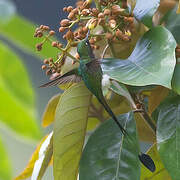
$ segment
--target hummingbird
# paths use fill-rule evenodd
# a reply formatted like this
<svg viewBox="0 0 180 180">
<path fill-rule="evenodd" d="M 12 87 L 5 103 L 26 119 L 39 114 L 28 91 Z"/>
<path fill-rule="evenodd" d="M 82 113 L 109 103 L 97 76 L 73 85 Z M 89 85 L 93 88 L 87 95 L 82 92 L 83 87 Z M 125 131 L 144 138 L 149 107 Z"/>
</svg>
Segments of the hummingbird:
<svg viewBox="0 0 180 180">
<path fill-rule="evenodd" d="M 120 129 L 123 135 L 129 135 L 127 132 L 119 122 L 115 115 L 107 103 L 104 96 L 103 95 L 102 86 L 102 82 L 103 74 L 100 63 L 100 59 L 95 58 L 95 56 L 90 45 L 88 38 L 89 32 L 87 36 L 87 37 L 79 42 L 77 47 L 77 51 L 80 57 L 79 63 L 79 67 L 72 70 L 68 72 L 61 76 L 59 76 L 53 80 L 42 85 L 39 87 L 45 87 L 54 86 L 67 83 L 69 82 L 76 83 L 77 83 L 83 80 L 85 85 L 93 95 L 97 98 L 100 103 L 115 122 Z M 138 156 L 142 164 L 152 172 L 156 171 L 155 170 L 155 165 L 153 161 L 150 156 L 141 152 Z"/>
<path fill-rule="evenodd" d="M 93 52 L 88 39 L 88 34 L 87 37 L 79 42 L 77 47 L 77 51 L 80 57 L 79 63 L 79 67 L 68 72 L 61 76 L 60 76 L 49 82 L 40 86 L 41 87 L 45 87 L 58 85 L 63 84 L 70 82 L 77 83 L 81 81 L 84 81 L 85 86 L 89 89 L 92 94 L 97 98 L 100 103 L 115 122 L 118 126 L 123 134 L 127 134 L 126 130 L 123 127 L 119 122 L 115 115 L 107 103 L 103 95 L 102 86 L 102 82 L 103 74 L 100 63 L 100 59 L 95 58 L 95 56 Z"/>
</svg>

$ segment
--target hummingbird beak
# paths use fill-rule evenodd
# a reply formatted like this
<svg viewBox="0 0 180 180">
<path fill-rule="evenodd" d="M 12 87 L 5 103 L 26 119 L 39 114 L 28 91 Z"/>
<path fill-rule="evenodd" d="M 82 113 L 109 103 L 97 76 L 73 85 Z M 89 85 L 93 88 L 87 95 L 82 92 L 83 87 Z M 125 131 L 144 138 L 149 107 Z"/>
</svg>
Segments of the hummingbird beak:
<svg viewBox="0 0 180 180">
<path fill-rule="evenodd" d="M 85 40 L 88 41 L 89 33 L 90 35 L 90 30 L 88 30 L 88 32 L 86 36 Z"/>
</svg>

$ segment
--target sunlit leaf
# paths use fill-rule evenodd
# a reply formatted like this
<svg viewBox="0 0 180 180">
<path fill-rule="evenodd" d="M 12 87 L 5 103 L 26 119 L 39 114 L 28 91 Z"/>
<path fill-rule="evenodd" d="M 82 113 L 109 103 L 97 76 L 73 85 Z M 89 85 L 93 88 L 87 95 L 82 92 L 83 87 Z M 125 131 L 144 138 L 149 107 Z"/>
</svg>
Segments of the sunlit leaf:
<svg viewBox="0 0 180 180">
<path fill-rule="evenodd" d="M 0 139 L 0 180 L 10 180 L 12 175 L 11 171 L 11 167 L 7 153 L 2 143 L 1 137 Z"/>
<path fill-rule="evenodd" d="M 131 55 L 127 60 L 113 59 L 114 58 L 108 59 L 104 59 L 102 62 L 102 67 L 104 74 L 108 74 L 111 78 L 116 80 L 125 84 L 137 86 L 142 86 L 154 84 L 161 85 L 166 87 L 171 88 L 171 81 L 176 61 L 175 54 L 176 43 L 172 35 L 169 31 L 162 27 L 158 26 L 153 28 L 144 34 L 144 35 L 138 42 L 134 50 Z"/>
<path fill-rule="evenodd" d="M 167 180 L 171 180 L 171 179 L 161 160 L 157 150 L 157 146 L 155 145 L 154 145 L 148 150 L 147 154 L 150 155 L 154 162 L 156 166 L 156 171 L 153 173 L 151 172 L 146 168 L 142 165 L 141 168 L 141 178 L 139 179 L 144 180 L 161 180 L 165 179 Z"/>
<path fill-rule="evenodd" d="M 151 28 L 153 26 L 152 19 L 153 16 L 159 6 L 160 0 L 152 0 L 148 1 L 140 0 L 136 0 L 136 4 L 134 9 L 133 12 L 134 15 L 136 19 L 140 21 L 148 27 Z"/>
<path fill-rule="evenodd" d="M 10 20 L 5 23 L 1 23 L 1 20 L 0 23 L 0 33 L 11 41 L 16 45 L 17 45 L 24 50 L 25 50 L 34 54 L 34 55 L 38 55 L 46 57 L 56 57 L 56 56 L 58 52 L 57 48 L 52 48 L 50 43 L 46 43 L 43 47 L 42 51 L 38 52 L 36 52 L 35 46 L 36 44 L 41 42 L 42 40 L 43 39 L 35 38 L 34 37 L 33 38 L 36 27 L 35 25 L 26 19 L 18 15 L 14 15 Z"/>
<path fill-rule="evenodd" d="M 21 59 L 16 56 L 12 51 L 12 50 L 1 44 L 0 45 L 0 82 L 0 96 L 1 100 L 0 107 L 0 120 L 16 132 L 27 137 L 34 138 L 36 139 L 40 137 L 40 133 L 35 116 L 34 97 L 34 93 L 31 84 L 24 66 L 21 62 Z"/>
<path fill-rule="evenodd" d="M 180 64 L 176 64 L 173 76 L 172 83 L 172 88 L 176 93 L 180 95 Z"/>
<path fill-rule="evenodd" d="M 122 136 L 122 135 L 119 129 L 112 119 L 106 121 L 99 127 L 95 131 L 90 137 L 84 149 L 82 158 L 80 164 L 80 180 L 91 180 L 96 179 L 101 180 L 124 179 L 128 179 L 139 180 L 140 176 L 140 163 L 138 157 L 139 150 L 138 145 L 135 122 L 133 117 L 133 113 L 129 113 L 118 116 L 119 122 L 124 125 L 125 128 L 129 134 L 129 136 Z"/>
<path fill-rule="evenodd" d="M 160 86 L 157 87 L 153 90 L 152 91 L 150 97 L 148 99 L 148 108 L 149 114 L 153 114 L 152 113 L 158 106 L 164 98 L 168 95 L 169 91 L 168 89 Z"/>
<path fill-rule="evenodd" d="M 53 132 L 51 132 L 44 141 L 41 146 L 39 150 L 38 157 L 38 158 L 35 163 L 34 166 L 33 172 L 32 173 L 31 180 L 41 180 L 48 166 L 49 165 L 52 158 L 53 152 Z"/>
<path fill-rule="evenodd" d="M 72 86 L 63 93 L 57 107 L 54 125 L 53 151 L 54 175 L 54 179 L 57 180 L 61 179 L 66 180 L 75 180 L 77 179 L 79 163 L 83 146 L 87 123 L 89 104 L 90 106 L 90 100 L 91 94 L 88 90 L 83 83 L 72 85 Z"/>
<path fill-rule="evenodd" d="M 57 105 L 59 101 L 61 95 L 59 94 L 54 96 L 49 100 L 49 101 L 44 112 L 42 120 L 42 126 L 45 127 L 49 126 L 52 122 L 54 122 L 55 117 L 55 113 Z"/>
<path fill-rule="evenodd" d="M 161 103 L 157 110 L 158 112 L 157 119 L 157 141 L 158 151 L 165 167 L 168 171 L 173 180 L 179 179 L 180 175 L 179 167 L 180 161 L 180 153 L 179 148 L 180 150 L 180 138 L 179 140 L 180 134 L 180 96 L 173 94 L 171 94 Z"/>
<path fill-rule="evenodd" d="M 13 180 L 20 180 L 25 179 L 31 176 L 34 168 L 35 162 L 38 160 L 39 156 L 39 152 L 42 145 L 45 140 L 46 140 L 47 136 L 45 136 L 41 141 L 38 146 L 37 146 L 35 151 L 33 152 L 32 156 L 27 165 L 21 174 L 20 174 Z"/>
</svg>

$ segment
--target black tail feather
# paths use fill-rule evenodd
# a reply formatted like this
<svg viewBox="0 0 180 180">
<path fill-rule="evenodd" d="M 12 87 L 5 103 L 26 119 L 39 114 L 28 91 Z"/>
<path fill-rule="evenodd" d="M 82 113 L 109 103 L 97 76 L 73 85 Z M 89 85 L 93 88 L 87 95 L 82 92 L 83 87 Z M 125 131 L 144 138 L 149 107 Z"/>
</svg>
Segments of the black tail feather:
<svg viewBox="0 0 180 180">
<path fill-rule="evenodd" d="M 156 167 L 153 160 L 152 159 L 149 155 L 142 153 L 138 156 L 139 158 L 139 159 L 144 166 L 152 172 L 154 172 L 156 169 Z"/>
<path fill-rule="evenodd" d="M 99 101 L 103 106 L 107 112 L 113 119 L 120 129 L 123 134 L 125 135 L 129 134 L 127 132 L 119 122 L 117 118 L 114 113 L 113 113 L 111 109 L 105 100 L 103 96 L 102 99 L 101 99 L 97 97 Z"/>
</svg>

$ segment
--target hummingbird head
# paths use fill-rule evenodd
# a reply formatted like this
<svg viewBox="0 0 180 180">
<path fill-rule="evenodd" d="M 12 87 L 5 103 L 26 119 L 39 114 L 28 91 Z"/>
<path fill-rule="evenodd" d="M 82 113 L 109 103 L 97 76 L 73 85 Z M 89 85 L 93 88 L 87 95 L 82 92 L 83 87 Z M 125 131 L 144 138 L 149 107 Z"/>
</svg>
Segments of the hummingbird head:
<svg viewBox="0 0 180 180">
<path fill-rule="evenodd" d="M 79 42 L 77 47 L 77 51 L 80 57 L 80 59 L 94 58 L 94 55 L 88 39 L 89 33 L 91 31 L 89 31 L 85 39 L 81 40 L 81 42 Z"/>
</svg>

